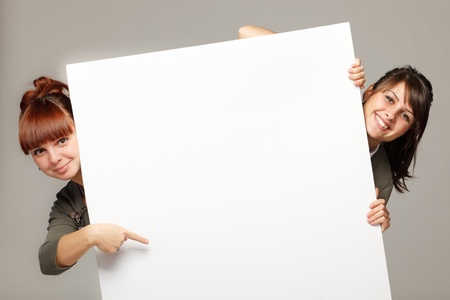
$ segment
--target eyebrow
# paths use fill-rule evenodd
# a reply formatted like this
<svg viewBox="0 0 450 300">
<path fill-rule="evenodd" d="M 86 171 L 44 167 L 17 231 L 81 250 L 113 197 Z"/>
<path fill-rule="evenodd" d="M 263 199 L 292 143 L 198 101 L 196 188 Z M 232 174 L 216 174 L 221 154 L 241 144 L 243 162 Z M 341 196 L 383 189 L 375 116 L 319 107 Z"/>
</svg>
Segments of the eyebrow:
<svg viewBox="0 0 450 300">
<path fill-rule="evenodd" d="M 389 90 L 386 92 L 389 92 L 393 94 L 398 102 L 400 102 L 399 98 L 398 97 L 393 91 Z M 411 114 L 412 115 L 414 115 L 412 111 L 405 107 L 405 110 Z"/>
</svg>

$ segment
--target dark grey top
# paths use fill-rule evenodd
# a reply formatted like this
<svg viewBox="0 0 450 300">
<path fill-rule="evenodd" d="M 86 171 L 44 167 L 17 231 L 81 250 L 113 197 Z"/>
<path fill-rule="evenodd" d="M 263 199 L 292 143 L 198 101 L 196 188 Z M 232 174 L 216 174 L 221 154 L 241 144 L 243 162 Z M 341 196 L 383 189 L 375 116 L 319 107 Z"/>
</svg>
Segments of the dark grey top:
<svg viewBox="0 0 450 300">
<path fill-rule="evenodd" d="M 389 161 L 383 145 L 381 144 L 377 152 L 371 158 L 373 174 L 375 183 L 375 187 L 379 187 L 379 194 L 378 198 L 381 199 L 389 200 L 393 187 L 392 173 Z"/>
<path fill-rule="evenodd" d="M 70 267 L 61 268 L 56 265 L 56 254 L 57 248 L 60 238 L 64 235 L 74 232 L 90 223 L 86 205 L 84 199 L 84 193 L 81 186 L 70 180 L 67 185 L 57 194 L 57 200 L 55 201 L 50 213 L 49 220 L 48 231 L 45 242 L 41 246 L 39 250 L 39 261 L 42 274 L 51 275 L 58 275 L 69 269 Z"/>
</svg>

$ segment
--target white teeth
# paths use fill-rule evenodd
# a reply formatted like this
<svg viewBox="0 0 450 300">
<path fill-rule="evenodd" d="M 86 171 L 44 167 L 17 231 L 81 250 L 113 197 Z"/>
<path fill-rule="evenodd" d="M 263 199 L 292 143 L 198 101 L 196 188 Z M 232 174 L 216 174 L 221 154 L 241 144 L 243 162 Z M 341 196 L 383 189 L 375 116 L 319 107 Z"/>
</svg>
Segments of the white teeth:
<svg viewBox="0 0 450 300">
<path fill-rule="evenodd" d="M 378 122 L 383 129 L 388 129 L 388 127 L 380 117 L 376 115 L 376 118 Z"/>
</svg>

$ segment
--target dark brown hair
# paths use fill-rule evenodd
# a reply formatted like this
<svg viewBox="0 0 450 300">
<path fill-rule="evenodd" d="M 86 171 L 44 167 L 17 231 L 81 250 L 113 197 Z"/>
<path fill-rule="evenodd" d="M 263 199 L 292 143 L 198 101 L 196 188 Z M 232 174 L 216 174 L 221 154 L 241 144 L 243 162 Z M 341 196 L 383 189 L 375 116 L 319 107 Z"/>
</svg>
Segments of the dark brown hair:
<svg viewBox="0 0 450 300">
<path fill-rule="evenodd" d="M 405 85 L 405 96 L 406 100 L 411 106 L 414 117 L 413 123 L 408 131 L 403 135 L 392 141 L 383 143 L 386 152 L 391 166 L 394 185 L 396 189 L 400 192 L 408 191 L 405 180 L 414 177 L 409 173 L 409 168 L 412 162 L 414 168 L 416 161 L 416 156 L 417 148 L 426 128 L 433 96 L 432 86 L 430 82 L 426 77 L 411 66 L 408 65 L 401 68 L 396 68 L 388 72 L 374 84 L 372 93 L 383 92 L 403 82 Z"/>
<path fill-rule="evenodd" d="M 65 83 L 45 77 L 40 77 L 33 81 L 35 88 L 24 93 L 20 105 L 21 112 L 19 119 L 19 140 L 21 148 L 25 154 L 29 154 L 30 150 L 39 147 L 43 144 L 72 134 L 75 130 L 72 109 L 70 99 L 68 95 L 68 87 Z"/>
</svg>

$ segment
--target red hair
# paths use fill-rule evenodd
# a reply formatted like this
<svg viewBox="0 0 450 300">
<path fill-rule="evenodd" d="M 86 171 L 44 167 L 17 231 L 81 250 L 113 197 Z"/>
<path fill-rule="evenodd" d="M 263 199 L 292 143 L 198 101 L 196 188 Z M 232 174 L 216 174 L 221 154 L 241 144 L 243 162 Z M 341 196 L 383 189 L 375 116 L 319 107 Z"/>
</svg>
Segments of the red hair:
<svg viewBox="0 0 450 300">
<path fill-rule="evenodd" d="M 68 95 L 68 87 L 65 83 L 45 77 L 40 77 L 33 81 L 35 88 L 24 93 L 20 105 L 21 111 L 19 119 L 19 140 L 21 148 L 25 154 L 29 154 L 30 150 L 36 148 L 45 143 L 59 139 L 72 134 L 75 130 L 72 109 L 70 99 Z"/>
</svg>

